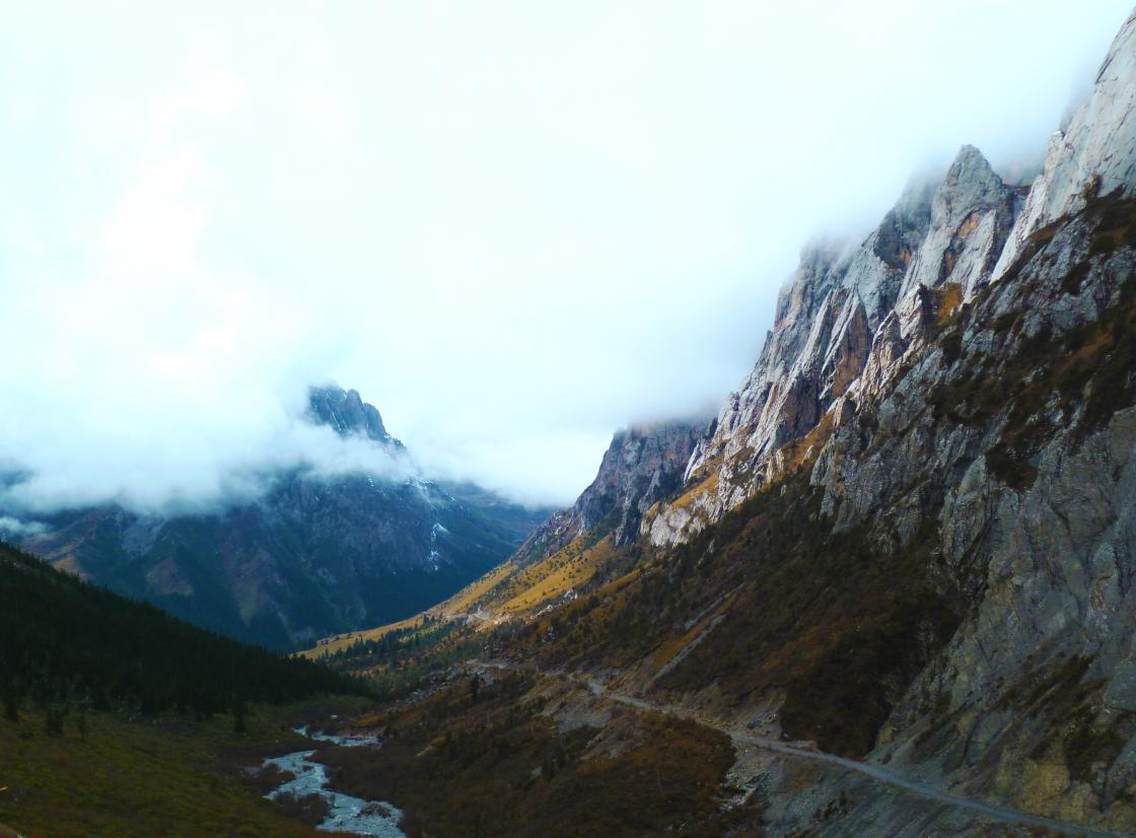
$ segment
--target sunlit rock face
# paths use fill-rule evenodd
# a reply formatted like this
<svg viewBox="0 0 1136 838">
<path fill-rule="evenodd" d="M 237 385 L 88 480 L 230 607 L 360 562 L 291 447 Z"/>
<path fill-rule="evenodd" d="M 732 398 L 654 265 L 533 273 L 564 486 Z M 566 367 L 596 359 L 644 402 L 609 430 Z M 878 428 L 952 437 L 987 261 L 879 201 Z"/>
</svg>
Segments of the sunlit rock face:
<svg viewBox="0 0 1136 838">
<path fill-rule="evenodd" d="M 779 298 L 775 320 L 754 369 L 723 405 L 711 434 L 699 443 L 683 475 L 692 490 L 681 506 L 665 505 L 645 519 L 642 529 L 658 547 L 682 542 L 752 495 L 793 461 L 786 449 L 792 444 L 812 445 L 850 414 L 848 408 L 874 399 L 910 355 L 919 352 L 940 321 L 1012 271 L 1044 227 L 1083 208 L 1091 198 L 1131 196 L 1136 178 L 1136 56 L 1136 35 L 1130 20 L 1120 33 L 1100 71 L 1095 88 L 1062 133 L 1054 136 L 1043 172 L 1029 188 L 1004 183 L 977 149 L 964 146 L 940 182 L 913 185 L 860 246 L 844 249 L 830 245 L 809 247 Z"/>
</svg>

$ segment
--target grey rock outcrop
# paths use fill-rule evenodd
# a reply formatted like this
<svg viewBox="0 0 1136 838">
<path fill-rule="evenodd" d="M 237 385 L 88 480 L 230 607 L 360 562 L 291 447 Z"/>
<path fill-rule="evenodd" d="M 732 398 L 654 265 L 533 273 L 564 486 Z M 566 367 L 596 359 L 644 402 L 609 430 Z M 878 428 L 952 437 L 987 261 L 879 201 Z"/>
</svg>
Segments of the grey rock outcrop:
<svg viewBox="0 0 1136 838">
<path fill-rule="evenodd" d="M 918 253 L 905 277 L 899 298 L 909 305 L 919 287 L 934 288 L 953 282 L 961 287 L 964 300 L 970 300 L 989 277 L 1015 219 L 1016 190 L 1005 185 L 976 147 L 964 145 L 933 197 L 928 233 L 918 249 Z"/>
<path fill-rule="evenodd" d="M 1090 198 L 1098 196 L 1131 197 L 1136 189 L 1136 40 L 1136 15 L 1132 15 L 1122 27 L 1099 71 L 1091 94 L 1076 112 L 1065 130 L 1056 132 L 1051 138 L 1043 172 L 1034 182 L 1021 218 L 994 271 L 995 280 L 1001 278 L 1022 255 L 1032 235 L 1054 220 L 1083 208 Z"/>
<path fill-rule="evenodd" d="M 705 422 L 669 421 L 632 427 L 615 434 L 603 458 L 595 479 L 581 494 L 573 506 L 556 513 L 530 536 L 518 551 L 517 557 L 522 563 L 553 553 L 584 534 L 612 534 L 615 545 L 625 545 L 638 538 L 641 518 L 652 505 L 673 493 L 681 484 L 684 470 L 697 443 L 704 434 Z"/>
</svg>

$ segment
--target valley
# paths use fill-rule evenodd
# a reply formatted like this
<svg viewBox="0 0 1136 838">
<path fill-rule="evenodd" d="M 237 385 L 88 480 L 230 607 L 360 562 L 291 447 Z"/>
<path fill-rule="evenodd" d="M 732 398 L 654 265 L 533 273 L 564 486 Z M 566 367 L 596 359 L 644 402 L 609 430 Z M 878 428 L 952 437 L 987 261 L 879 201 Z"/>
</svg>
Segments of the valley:
<svg viewBox="0 0 1136 838">
<path fill-rule="evenodd" d="M 668 836 L 747 838 L 1136 835 L 1136 11 L 1129 11 L 1100 63 L 1049 137 L 1043 161 L 968 145 L 912 176 L 891 206 L 851 236 L 812 236 L 780 290 L 762 342 L 737 285 L 715 297 L 705 275 L 735 244 L 729 232 L 701 228 L 697 258 L 666 250 L 670 205 L 634 220 L 592 192 L 641 167 L 659 176 L 648 147 L 673 139 L 666 131 L 632 131 L 615 176 L 590 161 L 585 204 L 555 206 L 555 236 L 540 240 L 536 194 L 454 177 L 500 154 L 528 173 L 532 123 L 565 131 L 595 152 L 621 132 L 576 131 L 577 64 L 565 64 L 570 91 L 543 114 L 546 91 L 528 77 L 537 59 L 488 55 L 485 72 L 438 76 L 462 95 L 523 76 L 524 106 L 507 99 L 493 114 L 524 113 L 523 144 L 479 143 L 470 125 L 417 103 L 383 142 L 434 118 L 478 157 L 411 177 L 426 197 L 385 213 L 344 213 L 356 169 L 328 203 L 299 201 L 311 215 L 282 254 L 329 226 L 366 230 L 362 251 L 323 251 L 295 289 L 224 291 L 217 310 L 178 303 L 210 324 L 179 361 L 164 349 L 106 348 L 141 356 L 164 385 L 131 394 L 136 425 L 114 410 L 117 368 L 75 424 L 79 443 L 0 431 L 0 622 L 0 838 L 103 835 L 254 836 L 371 835 L 393 838 Z M 818 218 L 836 218 L 863 173 L 813 160 L 749 183 L 767 204 L 750 234 L 774 251 L 806 191 Z M 603 228 L 602 253 L 645 226 L 648 246 L 682 262 L 668 281 L 648 260 L 616 264 L 651 289 L 628 302 L 612 280 L 575 268 L 567 292 L 553 277 L 586 247 L 572 237 L 582 219 Z M 1025 93 L 953 85 L 971 67 L 952 55 L 920 60 L 952 83 L 928 124 L 943 136 L 968 108 L 1025 106 Z M 900 102 L 913 68 L 888 63 L 874 89 L 836 88 L 881 122 Z M 322 367 L 351 371 L 386 395 L 408 427 L 402 443 L 360 391 L 311 382 Z M 320 137 L 352 133 L 355 113 L 317 87 L 287 93 L 314 108 Z M 909 8 L 927 30 L 1025 51 L 1021 37 Z M 361 254 L 399 248 L 421 209 L 431 231 L 392 272 L 351 273 Z M 533 217 L 507 226 L 515 263 L 475 223 L 495 198 Z M 701 154 L 693 206 L 714 219 L 711 186 L 744 182 Z M 186 102 L 223 111 L 244 93 L 221 72 Z M 752 365 L 726 398 L 710 378 L 742 349 Z M 790 157 L 795 120 L 768 120 L 759 136 Z M 449 43 L 406 41 L 436 70 L 470 35 Z M 633 78 L 665 54 L 615 40 Z M 315 74 L 338 54 L 329 41 L 311 52 L 281 54 Z M 85 374 L 68 349 L 46 366 L 86 393 Z M 477 196 L 468 227 L 437 222 L 467 191 Z M 841 13 L 805 18 L 792 58 Z M 798 66 L 763 79 L 794 94 L 809 74 Z M 836 160 L 857 129 L 847 118 L 826 134 Z M 347 160 L 360 170 L 384 152 L 370 135 Z M 239 339 L 228 333 L 230 308 L 259 322 Z M 604 126 L 639 113 L 618 95 Z M 323 307 L 345 272 L 357 291 Z M 730 26 L 702 33 L 726 52 Z M 578 51 L 590 67 L 604 37 Z M 204 385 L 187 357 L 212 367 Z M 714 333 L 696 318 L 715 310 Z"/>
<path fill-rule="evenodd" d="M 778 305 L 776 323 L 751 374 L 714 419 L 676 445 L 674 422 L 640 427 L 614 438 L 595 481 L 570 509 L 553 516 L 510 560 L 413 622 L 331 639 L 305 653 L 344 672 L 367 673 L 384 685 L 386 744 L 370 765 L 343 757 L 344 783 L 404 804 L 424 834 L 564 834 L 544 813 L 608 818 L 583 832 L 706 834 L 1129 834 L 1136 829 L 1136 730 L 1129 661 L 1136 620 L 1132 597 L 1133 344 L 1136 254 L 1135 17 L 1117 36 L 1092 93 L 1053 141 L 1045 169 L 1030 186 L 1005 183 L 976 148 L 964 147 L 940 181 L 914 184 L 859 247 L 806 250 Z M 453 797 L 428 802 L 416 785 L 420 775 Z"/>
</svg>

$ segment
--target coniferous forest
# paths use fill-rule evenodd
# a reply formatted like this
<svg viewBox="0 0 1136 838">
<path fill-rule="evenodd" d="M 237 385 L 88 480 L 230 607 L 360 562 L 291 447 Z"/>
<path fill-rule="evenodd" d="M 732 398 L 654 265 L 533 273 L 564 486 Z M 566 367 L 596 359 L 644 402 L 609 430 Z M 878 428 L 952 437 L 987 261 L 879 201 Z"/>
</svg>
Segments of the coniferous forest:
<svg viewBox="0 0 1136 838">
<path fill-rule="evenodd" d="M 131 601 L 59 571 L 0 542 L 0 696 L 4 716 L 16 719 L 24 706 L 64 713 L 69 709 L 116 710 L 148 715 L 170 710 L 204 718 L 220 711 L 241 714 L 247 702 L 283 703 L 322 693 L 365 693 L 367 688 L 359 681 L 303 659 L 291 659 L 193 627 L 149 605 Z"/>
</svg>

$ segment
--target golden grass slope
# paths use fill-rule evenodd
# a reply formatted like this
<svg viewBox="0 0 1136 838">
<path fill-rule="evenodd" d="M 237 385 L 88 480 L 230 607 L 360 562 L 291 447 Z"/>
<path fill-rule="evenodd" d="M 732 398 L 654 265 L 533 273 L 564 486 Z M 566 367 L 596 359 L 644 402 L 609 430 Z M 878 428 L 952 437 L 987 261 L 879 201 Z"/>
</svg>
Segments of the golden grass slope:
<svg viewBox="0 0 1136 838">
<path fill-rule="evenodd" d="M 613 552 L 611 536 L 607 536 L 594 545 L 583 547 L 579 538 L 560 551 L 527 568 L 513 579 L 507 587 L 507 593 L 512 595 L 500 605 L 501 610 L 511 614 L 518 614 L 538 607 L 550 601 L 561 598 L 589 581 L 600 567 L 611 557 Z"/>
<path fill-rule="evenodd" d="M 331 654 L 348 649 L 358 641 L 379 640 L 388 633 L 398 630 L 420 626 L 423 620 L 423 614 L 419 614 L 412 617 L 393 623 L 371 629 L 341 634 L 319 640 L 315 647 L 296 653 L 297 656 L 304 657 L 315 660 L 325 655 Z"/>
<path fill-rule="evenodd" d="M 610 536 L 589 545 L 581 536 L 559 551 L 528 567 L 521 567 L 509 560 L 490 571 L 444 602 L 416 616 L 394 623 L 370 629 L 342 634 L 321 640 L 316 646 L 298 654 L 312 659 L 346 650 L 359 641 L 378 640 L 392 631 L 422 626 L 426 617 L 445 619 L 469 619 L 474 615 L 481 615 L 485 625 L 492 625 L 505 619 L 522 618 L 548 604 L 562 599 L 591 580 L 597 571 L 612 557 L 614 550 Z"/>
</svg>

